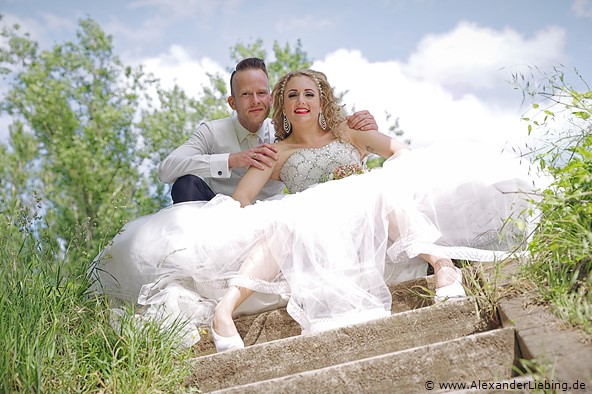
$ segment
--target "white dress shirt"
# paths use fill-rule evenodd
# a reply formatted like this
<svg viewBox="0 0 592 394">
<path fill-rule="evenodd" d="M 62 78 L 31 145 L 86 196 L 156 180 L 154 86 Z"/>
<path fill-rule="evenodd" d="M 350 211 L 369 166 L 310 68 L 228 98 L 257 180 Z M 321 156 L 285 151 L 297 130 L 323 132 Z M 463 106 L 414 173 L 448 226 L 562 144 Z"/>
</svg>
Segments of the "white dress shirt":
<svg viewBox="0 0 592 394">
<path fill-rule="evenodd" d="M 254 147 L 262 143 L 272 143 L 275 139 L 270 119 L 266 119 L 257 133 L 251 133 L 240 124 L 235 113 L 233 116 L 200 124 L 185 143 L 169 154 L 161 163 L 159 169 L 159 180 L 166 183 L 174 183 L 179 177 L 190 174 L 195 175 L 203 179 L 216 194 L 232 195 L 245 172 L 249 168 L 228 169 L 228 159 L 230 154 Z M 283 189 L 283 183 L 273 180 L 269 180 L 256 199 L 261 200 L 281 193 Z"/>
</svg>

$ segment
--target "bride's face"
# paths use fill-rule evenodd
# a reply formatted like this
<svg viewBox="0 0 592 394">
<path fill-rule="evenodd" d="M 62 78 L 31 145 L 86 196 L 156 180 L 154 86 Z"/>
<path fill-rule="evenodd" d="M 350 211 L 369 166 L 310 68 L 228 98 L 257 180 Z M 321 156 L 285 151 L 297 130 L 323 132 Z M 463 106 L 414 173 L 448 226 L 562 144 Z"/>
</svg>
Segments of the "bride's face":
<svg viewBox="0 0 592 394">
<path fill-rule="evenodd" d="M 284 91 L 284 113 L 293 126 L 314 122 L 318 124 L 318 118 L 320 111 L 320 96 L 318 87 L 314 80 L 307 76 L 302 76 L 298 75 L 291 78 L 286 84 Z"/>
</svg>

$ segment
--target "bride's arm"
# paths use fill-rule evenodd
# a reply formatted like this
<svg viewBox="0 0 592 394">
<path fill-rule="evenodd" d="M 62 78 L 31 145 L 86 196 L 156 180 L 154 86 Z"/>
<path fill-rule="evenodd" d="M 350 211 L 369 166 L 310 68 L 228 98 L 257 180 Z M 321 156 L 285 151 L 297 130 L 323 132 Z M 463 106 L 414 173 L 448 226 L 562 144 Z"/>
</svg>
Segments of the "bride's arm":
<svg viewBox="0 0 592 394">
<path fill-rule="evenodd" d="M 277 162 L 274 160 L 272 167 L 264 166 L 263 170 L 254 167 L 250 167 L 242 178 L 232 196 L 233 198 L 241 203 L 241 207 L 245 207 L 247 205 L 251 205 L 256 196 L 258 195 L 272 175 L 275 166 Z"/>
<path fill-rule="evenodd" d="M 381 157 L 388 158 L 401 151 L 410 149 L 408 145 L 375 130 L 365 131 L 354 130 L 348 128 L 345 134 L 351 141 L 357 147 L 364 152 L 380 155 Z"/>
</svg>

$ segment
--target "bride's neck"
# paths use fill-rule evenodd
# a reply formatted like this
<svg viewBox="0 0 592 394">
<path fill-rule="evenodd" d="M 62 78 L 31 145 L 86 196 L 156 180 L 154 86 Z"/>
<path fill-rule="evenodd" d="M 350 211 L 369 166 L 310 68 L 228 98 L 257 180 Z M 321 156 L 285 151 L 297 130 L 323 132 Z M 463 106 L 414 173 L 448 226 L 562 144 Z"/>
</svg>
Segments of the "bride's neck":
<svg viewBox="0 0 592 394">
<path fill-rule="evenodd" d="M 319 127 L 314 129 L 294 129 L 290 135 L 290 142 L 297 145 L 306 146 L 315 146 L 326 141 L 328 139 L 332 139 L 333 137 L 330 131 L 323 130 Z"/>
</svg>

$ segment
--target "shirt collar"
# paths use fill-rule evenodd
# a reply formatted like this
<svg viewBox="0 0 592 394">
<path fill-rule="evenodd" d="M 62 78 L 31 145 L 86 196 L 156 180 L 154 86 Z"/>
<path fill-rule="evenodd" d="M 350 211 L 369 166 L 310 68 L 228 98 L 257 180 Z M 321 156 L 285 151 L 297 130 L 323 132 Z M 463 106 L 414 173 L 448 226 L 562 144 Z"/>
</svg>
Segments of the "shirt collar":
<svg viewBox="0 0 592 394">
<path fill-rule="evenodd" d="M 236 116 L 236 112 L 234 112 L 232 117 L 239 143 L 244 141 L 248 135 L 253 134 L 248 130 L 242 126 L 238 120 L 238 117 Z M 268 126 L 266 121 L 264 121 L 260 129 L 255 133 L 258 137 L 260 141 L 265 141 L 264 135 L 265 131 Z"/>
</svg>

